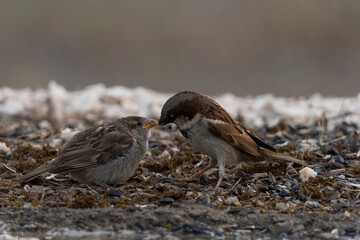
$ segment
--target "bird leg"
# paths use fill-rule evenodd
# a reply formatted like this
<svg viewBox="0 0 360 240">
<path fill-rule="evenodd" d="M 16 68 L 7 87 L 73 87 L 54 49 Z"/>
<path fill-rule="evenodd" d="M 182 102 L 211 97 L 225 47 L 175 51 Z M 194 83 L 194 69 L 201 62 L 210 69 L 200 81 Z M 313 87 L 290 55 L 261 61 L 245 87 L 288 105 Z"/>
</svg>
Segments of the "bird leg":
<svg viewBox="0 0 360 240">
<path fill-rule="evenodd" d="M 217 191 L 224 177 L 225 173 L 225 169 L 224 162 L 220 161 L 218 161 L 219 171 L 219 178 L 215 188 L 215 191 Z"/>
<path fill-rule="evenodd" d="M 178 179 L 179 181 L 183 182 L 187 181 L 191 181 L 199 179 L 203 174 L 212 168 L 216 166 L 216 162 L 214 162 L 210 160 L 210 162 L 208 166 L 201 170 L 197 172 L 190 177 Z"/>
<path fill-rule="evenodd" d="M 184 182 L 193 181 L 199 179 L 201 175 L 202 175 L 210 169 L 213 167 L 210 165 L 208 165 L 208 166 L 194 174 L 194 175 L 191 176 L 186 178 L 182 177 L 177 180 L 181 181 L 182 183 Z"/>
<path fill-rule="evenodd" d="M 187 178 L 193 180 L 198 179 L 205 173 L 212 168 L 216 167 L 217 162 L 216 161 L 212 161 L 212 159 L 210 159 L 210 162 L 208 166 L 201 170 L 197 172 L 189 178 Z"/>
<path fill-rule="evenodd" d="M 219 176 L 218 182 L 217 183 L 215 189 L 217 191 L 222 181 L 224 176 Z"/>
<path fill-rule="evenodd" d="M 200 176 L 204 174 L 206 172 L 212 168 L 213 168 L 213 166 L 209 164 L 208 166 L 201 170 L 196 173 L 189 178 L 190 179 L 196 179 L 200 178 Z"/>
</svg>

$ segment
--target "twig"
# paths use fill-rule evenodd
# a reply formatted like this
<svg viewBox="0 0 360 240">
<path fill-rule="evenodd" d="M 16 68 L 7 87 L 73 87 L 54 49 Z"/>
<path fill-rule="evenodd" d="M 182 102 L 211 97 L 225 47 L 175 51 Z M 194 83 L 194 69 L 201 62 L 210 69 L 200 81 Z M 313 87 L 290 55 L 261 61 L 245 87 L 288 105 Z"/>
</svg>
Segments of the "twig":
<svg viewBox="0 0 360 240">
<path fill-rule="evenodd" d="M 4 163 L 0 163 L 0 164 L 6 168 L 7 169 L 14 173 L 16 173 L 16 170 L 15 170 L 11 168 L 5 164 Z"/>
<path fill-rule="evenodd" d="M 328 141 L 324 141 L 320 143 L 322 144 L 320 145 L 327 144 L 331 143 L 336 142 L 347 138 L 346 137 L 345 135 Z"/>
<path fill-rule="evenodd" d="M 341 169 L 330 170 L 329 172 L 330 174 L 334 174 L 346 172 L 346 169 L 345 168 L 341 168 Z"/>
<path fill-rule="evenodd" d="M 234 184 L 230 190 L 230 191 L 234 189 L 242 179 L 243 178 L 239 178 L 239 180 Z"/>
<path fill-rule="evenodd" d="M 156 198 L 157 196 L 156 194 L 144 193 L 145 192 L 139 193 L 137 192 L 135 193 L 130 194 L 130 197 L 135 197 L 133 196 L 140 195 L 141 197 Z"/>
</svg>

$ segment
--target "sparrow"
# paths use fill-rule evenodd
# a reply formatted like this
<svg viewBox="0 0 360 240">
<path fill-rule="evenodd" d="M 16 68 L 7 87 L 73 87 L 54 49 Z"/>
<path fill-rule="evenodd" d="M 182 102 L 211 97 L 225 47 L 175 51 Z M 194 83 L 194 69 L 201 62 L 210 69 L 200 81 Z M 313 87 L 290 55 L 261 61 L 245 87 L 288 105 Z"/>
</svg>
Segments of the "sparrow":
<svg viewBox="0 0 360 240">
<path fill-rule="evenodd" d="M 18 182 L 28 182 L 46 172 L 55 173 L 70 173 L 73 179 L 84 183 L 95 184 L 106 187 L 110 184 L 116 185 L 125 182 L 128 178 L 132 176 L 139 163 L 144 157 L 148 149 L 148 140 L 150 136 L 150 130 L 153 126 L 158 125 L 156 121 L 141 117 L 134 116 L 130 116 L 96 126 L 78 133 L 71 138 L 60 150 L 58 156 L 52 161 L 19 178 Z"/>
<path fill-rule="evenodd" d="M 167 100 L 162 109 L 160 118 L 159 125 L 164 125 L 170 123 L 175 123 L 178 127 L 184 137 L 188 139 L 192 147 L 209 156 L 210 158 L 210 164 L 205 168 L 194 175 L 190 178 L 198 178 L 204 173 L 218 164 L 219 170 L 219 178 L 215 188 L 218 189 L 225 174 L 225 167 L 229 164 L 235 164 L 243 162 L 249 162 L 269 160 L 282 160 L 294 162 L 300 164 L 305 164 L 301 160 L 276 152 L 276 149 L 264 142 L 254 133 L 247 129 L 239 123 L 223 108 L 216 102 L 210 98 L 195 92 L 189 91 L 184 91 L 178 93 Z"/>
</svg>

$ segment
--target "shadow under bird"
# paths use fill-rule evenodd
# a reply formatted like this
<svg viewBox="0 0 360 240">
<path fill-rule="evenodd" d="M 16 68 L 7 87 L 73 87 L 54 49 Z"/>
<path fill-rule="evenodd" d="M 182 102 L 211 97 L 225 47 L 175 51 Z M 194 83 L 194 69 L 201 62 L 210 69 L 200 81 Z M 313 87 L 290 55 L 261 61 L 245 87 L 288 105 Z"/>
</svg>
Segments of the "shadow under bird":
<svg viewBox="0 0 360 240">
<path fill-rule="evenodd" d="M 27 182 L 37 177 L 46 172 L 55 173 L 62 173 L 66 172 L 70 173 L 73 179 L 85 183 L 90 183 L 108 187 L 108 184 L 119 184 L 125 182 L 128 178 L 132 176 L 139 163 L 144 157 L 148 149 L 148 140 L 150 136 L 150 128 L 158 124 L 156 121 L 141 117 L 134 116 L 130 116 L 96 126 L 78 133 L 61 148 L 58 156 L 52 161 L 19 178 L 19 182 Z"/>
<path fill-rule="evenodd" d="M 164 125 L 168 123 L 175 123 L 178 127 L 184 137 L 188 139 L 193 148 L 195 148 L 211 158 L 209 166 L 208 166 L 191 177 L 198 178 L 204 173 L 218 164 L 219 170 L 219 179 L 216 185 L 216 190 L 220 185 L 225 173 L 225 166 L 229 164 L 234 164 L 244 162 L 249 162 L 269 160 L 281 160 L 288 161 L 304 165 L 304 162 L 300 160 L 287 155 L 276 152 L 276 149 L 262 141 L 260 138 L 240 124 L 230 116 L 230 114 L 215 101 L 198 93 L 189 91 L 185 91 L 176 94 L 167 100 L 162 109 L 159 125 Z"/>
</svg>

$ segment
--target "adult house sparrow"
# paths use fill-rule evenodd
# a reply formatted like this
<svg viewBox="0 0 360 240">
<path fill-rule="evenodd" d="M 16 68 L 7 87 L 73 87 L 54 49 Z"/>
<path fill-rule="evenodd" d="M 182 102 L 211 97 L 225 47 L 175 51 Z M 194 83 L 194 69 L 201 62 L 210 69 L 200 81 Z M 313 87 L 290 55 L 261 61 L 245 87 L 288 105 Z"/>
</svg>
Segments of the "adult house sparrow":
<svg viewBox="0 0 360 240">
<path fill-rule="evenodd" d="M 150 136 L 150 128 L 158 124 L 156 121 L 141 117 L 134 116 L 130 116 L 96 126 L 78 133 L 62 147 L 57 158 L 47 164 L 42 166 L 19 178 L 19 182 L 27 182 L 46 172 L 57 173 L 69 172 L 72 178 L 80 182 L 97 184 L 108 188 L 108 184 L 118 184 L 126 181 L 134 172 L 139 163 L 144 157 L 148 149 L 148 140 Z"/>
<path fill-rule="evenodd" d="M 225 165 L 251 161 L 276 160 L 284 160 L 294 162 L 300 164 L 304 164 L 301 160 L 279 153 L 275 149 L 264 142 L 252 132 L 241 125 L 230 116 L 229 113 L 213 100 L 196 92 L 185 91 L 177 94 L 168 99 L 162 109 L 159 125 L 164 125 L 168 123 L 175 123 L 178 127 L 184 137 L 187 138 L 192 146 L 211 158 L 209 166 L 192 176 L 192 178 L 198 178 L 204 173 L 218 164 L 219 170 L 219 179 L 216 185 L 216 189 L 219 187 L 225 173 Z"/>
</svg>

